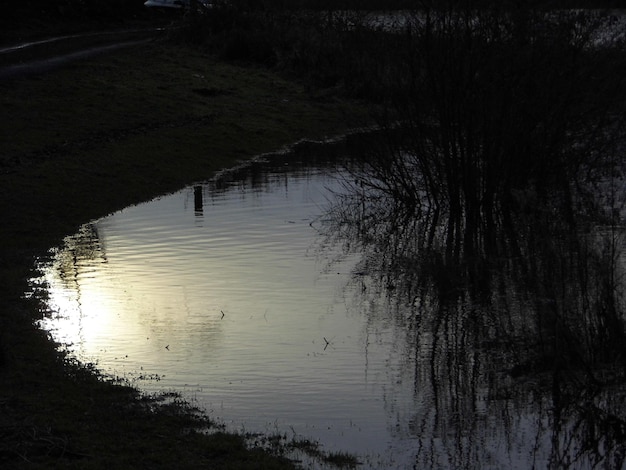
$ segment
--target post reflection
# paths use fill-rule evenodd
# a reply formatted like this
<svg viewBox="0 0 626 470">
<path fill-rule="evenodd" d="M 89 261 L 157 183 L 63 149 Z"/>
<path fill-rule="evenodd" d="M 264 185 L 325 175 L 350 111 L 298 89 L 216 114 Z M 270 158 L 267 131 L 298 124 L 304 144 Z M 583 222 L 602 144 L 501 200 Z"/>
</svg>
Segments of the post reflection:
<svg viewBox="0 0 626 470">
<path fill-rule="evenodd" d="M 201 185 L 197 185 L 193 187 L 194 201 L 194 212 L 197 217 L 201 217 L 203 214 L 203 194 Z"/>
</svg>

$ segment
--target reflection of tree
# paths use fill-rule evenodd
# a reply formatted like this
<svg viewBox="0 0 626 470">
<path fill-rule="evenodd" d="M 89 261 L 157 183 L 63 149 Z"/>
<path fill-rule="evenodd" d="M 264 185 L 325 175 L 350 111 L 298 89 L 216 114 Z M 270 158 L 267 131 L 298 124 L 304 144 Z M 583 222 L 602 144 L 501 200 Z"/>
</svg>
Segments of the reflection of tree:
<svg viewBox="0 0 626 470">
<path fill-rule="evenodd" d="M 55 259 L 55 265 L 60 279 L 66 287 L 79 288 L 78 276 L 80 275 L 81 267 L 96 262 L 106 262 L 106 255 L 100 239 L 96 225 L 92 222 L 81 226 L 78 232 L 71 236 L 65 238 L 65 248 L 57 253 Z"/>
<path fill-rule="evenodd" d="M 82 283 L 86 274 L 92 273 L 94 264 L 101 263 L 106 263 L 106 257 L 95 223 L 91 223 L 81 226 L 76 234 L 65 238 L 63 248 L 55 253 L 51 274 L 53 278 L 49 287 L 56 291 L 63 291 L 56 293 L 71 301 L 71 307 L 64 303 L 64 308 L 69 309 L 70 312 L 64 310 L 63 315 L 73 315 L 78 329 L 77 334 L 82 342 L 84 312 L 83 307 L 83 294 Z M 75 341 L 78 337 L 72 337 L 71 342 Z M 63 338 L 64 342 L 70 338 Z"/>
<path fill-rule="evenodd" d="M 390 115 L 401 118 L 355 151 L 360 166 L 346 182 L 349 190 L 331 210 L 323 230 L 329 238 L 364 252 L 359 271 L 365 299 L 388 298 L 397 313 L 397 331 L 406 341 L 406 363 L 413 363 L 414 394 L 422 406 L 406 431 L 419 437 L 420 447 L 416 452 L 418 467 L 485 468 L 525 459 L 521 467 L 620 467 L 626 459 L 626 347 L 620 253 L 623 222 L 616 207 L 596 195 L 599 188 L 606 188 L 620 169 L 617 124 L 622 113 L 613 105 L 623 102 L 623 94 L 604 91 L 621 86 L 608 72 L 610 47 L 599 50 L 589 43 L 599 23 L 580 17 L 503 16 L 434 13 L 407 35 L 404 72 L 399 71 L 398 88 L 390 98 Z"/>
<path fill-rule="evenodd" d="M 619 257 L 619 228 L 603 231 L 592 224 L 571 226 L 556 213 L 536 214 L 509 213 L 512 227 L 495 226 L 496 247 L 481 256 L 446 258 L 449 240 L 446 217 L 426 211 L 412 217 L 391 199 L 358 184 L 350 195 L 344 197 L 332 208 L 323 228 L 327 236 L 365 254 L 358 268 L 359 302 L 387 299 L 396 314 L 397 334 L 405 339 L 405 363 L 412 366 L 415 400 L 423 404 L 404 430 L 423 441 L 417 457 L 421 464 L 441 460 L 445 452 L 447 465 L 461 467 L 481 463 L 496 441 L 508 450 L 503 455 L 532 451 L 520 436 L 520 426 L 536 440 L 538 466 L 550 462 L 560 468 L 598 461 L 603 465 L 626 452 L 625 367 L 626 352 Z"/>
</svg>

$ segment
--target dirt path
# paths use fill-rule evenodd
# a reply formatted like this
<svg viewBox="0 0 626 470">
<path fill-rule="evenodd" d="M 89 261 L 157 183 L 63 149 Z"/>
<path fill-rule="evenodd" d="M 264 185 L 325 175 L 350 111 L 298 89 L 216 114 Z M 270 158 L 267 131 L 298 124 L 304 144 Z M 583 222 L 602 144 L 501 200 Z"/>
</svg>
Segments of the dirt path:
<svg viewBox="0 0 626 470">
<path fill-rule="evenodd" d="M 164 33 L 165 28 L 147 28 L 141 29 L 93 32 L 51 37 L 0 47 L 0 80 L 6 80 L 44 73 L 71 62 L 91 57 L 124 48 L 145 44 L 156 39 Z"/>
</svg>

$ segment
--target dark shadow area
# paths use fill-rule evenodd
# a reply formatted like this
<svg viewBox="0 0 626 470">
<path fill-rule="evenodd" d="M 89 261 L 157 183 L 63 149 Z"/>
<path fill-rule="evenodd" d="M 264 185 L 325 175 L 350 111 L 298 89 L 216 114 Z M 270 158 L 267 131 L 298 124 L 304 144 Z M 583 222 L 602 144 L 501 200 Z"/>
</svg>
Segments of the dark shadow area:
<svg viewBox="0 0 626 470">
<path fill-rule="evenodd" d="M 624 203 L 626 196 L 624 174 L 623 96 L 621 79 L 614 72 L 624 67 L 623 39 L 612 35 L 603 17 L 577 12 L 545 13 L 528 11 L 506 12 L 433 11 L 417 15 L 393 51 L 405 59 L 393 62 L 396 87 L 389 87 L 380 116 L 380 131 L 354 143 L 352 176 L 345 181 L 347 192 L 321 225 L 324 241 L 344 244 L 346 251 L 364 252 L 353 281 L 361 286 L 361 303 L 385 300 L 387 314 L 393 317 L 407 360 L 407 370 L 393 382 L 399 387 L 412 376 L 415 398 L 424 408 L 397 429 L 421 441 L 415 454 L 417 469 L 436 463 L 449 468 L 482 467 L 490 455 L 543 468 L 622 468 L 626 453 L 626 347 L 624 323 Z"/>
</svg>

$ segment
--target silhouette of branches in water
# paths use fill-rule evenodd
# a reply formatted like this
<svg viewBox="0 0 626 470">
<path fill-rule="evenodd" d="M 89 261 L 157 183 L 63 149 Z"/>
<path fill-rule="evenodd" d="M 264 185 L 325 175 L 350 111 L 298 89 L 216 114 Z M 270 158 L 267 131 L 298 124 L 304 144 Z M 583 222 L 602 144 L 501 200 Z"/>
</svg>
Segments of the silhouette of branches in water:
<svg viewBox="0 0 626 470">
<path fill-rule="evenodd" d="M 449 465 L 478 460 L 481 452 L 467 443 L 466 436 L 480 430 L 482 418 L 475 413 L 476 399 L 483 397 L 501 422 L 508 440 L 515 440 L 513 427 L 536 415 L 537 464 L 557 468 L 591 465 L 619 468 L 626 455 L 626 390 L 626 341 L 624 327 L 623 189 L 625 180 L 623 170 L 623 82 L 610 71 L 625 67 L 622 42 L 599 45 L 592 42 L 601 23 L 587 16 L 451 16 L 447 13 L 432 16 L 407 31 L 404 69 L 379 132 L 354 143 L 351 175 L 343 181 L 347 189 L 331 209 L 323 232 L 329 239 L 365 253 L 357 271 L 376 280 L 365 295 L 385 297 L 405 306 L 399 325 L 410 331 L 408 353 L 415 361 L 416 396 L 428 388 L 436 411 L 415 419 L 414 433 L 439 436 L 447 432 L 443 417 L 453 415 L 456 448 L 446 455 Z M 416 458 L 423 463 L 441 460 L 441 449 L 424 440 Z"/>
</svg>

